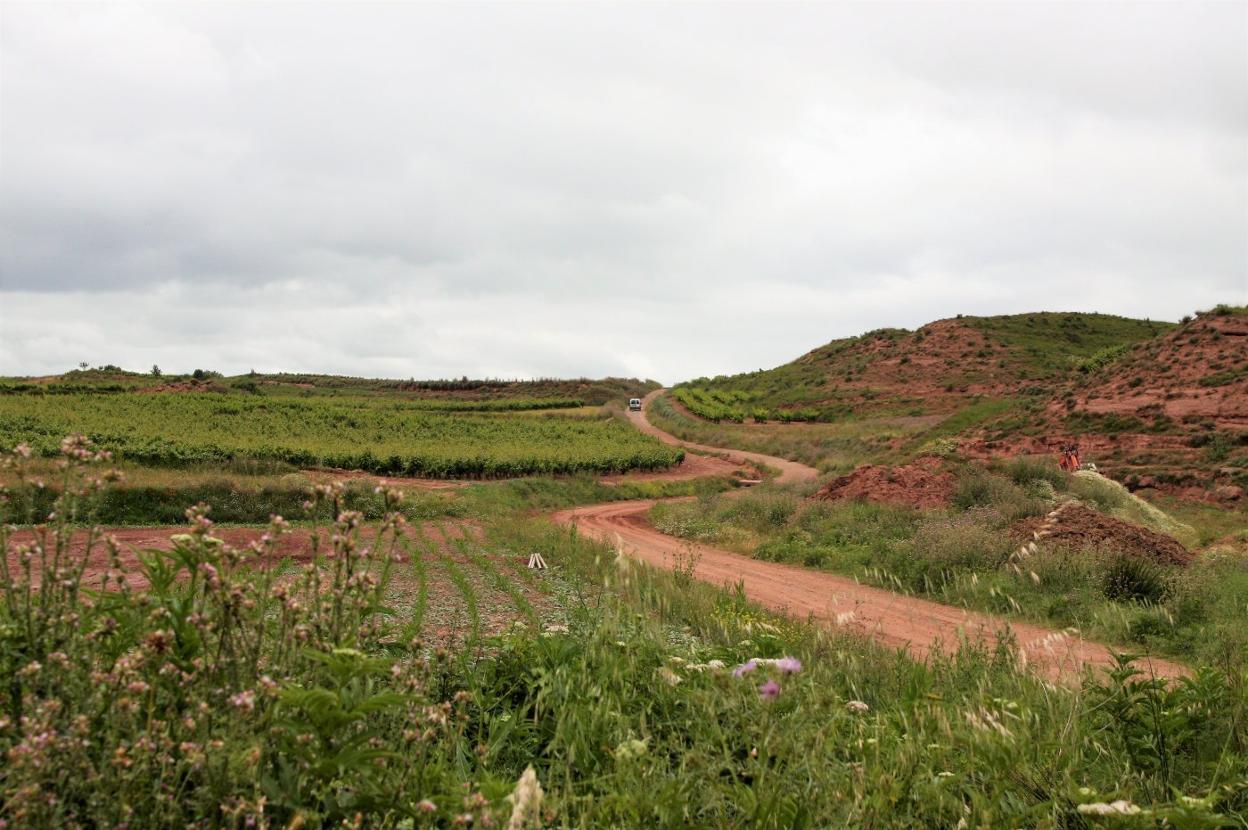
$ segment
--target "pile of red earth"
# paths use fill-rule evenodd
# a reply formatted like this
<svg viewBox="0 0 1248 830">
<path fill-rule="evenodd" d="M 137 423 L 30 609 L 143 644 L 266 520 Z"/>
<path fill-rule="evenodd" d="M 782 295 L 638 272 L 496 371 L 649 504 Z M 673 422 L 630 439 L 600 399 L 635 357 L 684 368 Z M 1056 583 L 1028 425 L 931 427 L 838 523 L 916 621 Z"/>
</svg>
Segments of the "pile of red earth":
<svg viewBox="0 0 1248 830">
<path fill-rule="evenodd" d="M 922 508 L 935 508 L 949 505 L 955 486 L 954 475 L 941 469 L 941 462 L 934 458 L 923 458 L 910 465 L 893 467 L 872 465 L 865 465 L 828 483 L 812 497 L 818 500 L 850 500 L 907 505 Z"/>
<path fill-rule="evenodd" d="M 1031 540 L 1036 532 L 1041 532 L 1040 544 L 1053 543 L 1072 549 L 1085 549 L 1094 548 L 1146 558 L 1162 564 L 1187 565 L 1193 558 L 1183 545 L 1172 537 L 1106 515 L 1078 504 L 1071 504 L 1061 510 L 1055 522 L 1046 529 L 1044 518 L 1029 518 L 1016 523 L 1011 529 L 1012 535 L 1022 540 Z"/>
</svg>

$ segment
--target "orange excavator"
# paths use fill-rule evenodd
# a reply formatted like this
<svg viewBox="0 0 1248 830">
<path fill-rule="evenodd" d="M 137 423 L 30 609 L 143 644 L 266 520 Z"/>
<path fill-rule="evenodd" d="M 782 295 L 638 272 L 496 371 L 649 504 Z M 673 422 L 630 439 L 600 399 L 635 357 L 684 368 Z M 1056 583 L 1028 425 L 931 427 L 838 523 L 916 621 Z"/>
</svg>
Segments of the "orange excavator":
<svg viewBox="0 0 1248 830">
<path fill-rule="evenodd" d="M 1064 471 L 1072 473 L 1079 470 L 1083 467 L 1079 447 L 1077 443 L 1067 443 L 1062 445 L 1061 450 L 1061 457 L 1059 461 L 1059 467 Z"/>
</svg>

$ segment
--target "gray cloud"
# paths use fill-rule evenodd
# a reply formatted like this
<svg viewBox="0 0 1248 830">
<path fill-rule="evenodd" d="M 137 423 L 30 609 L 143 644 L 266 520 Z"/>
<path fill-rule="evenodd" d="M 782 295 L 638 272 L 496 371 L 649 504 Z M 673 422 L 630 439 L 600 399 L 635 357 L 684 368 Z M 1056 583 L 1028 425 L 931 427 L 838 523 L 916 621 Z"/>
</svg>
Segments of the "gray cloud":
<svg viewBox="0 0 1248 830">
<path fill-rule="evenodd" d="M 0 372 L 46 373 L 85 361 L 144 366 L 321 370 L 394 376 L 642 374 L 668 379 L 770 366 L 834 337 L 961 313 L 1078 309 L 1171 318 L 1214 301 L 1248 301 L 1248 14 L 1242 4 L 622 5 L 588 4 L 53 5 L 5 3 L 0 16 Z"/>
</svg>

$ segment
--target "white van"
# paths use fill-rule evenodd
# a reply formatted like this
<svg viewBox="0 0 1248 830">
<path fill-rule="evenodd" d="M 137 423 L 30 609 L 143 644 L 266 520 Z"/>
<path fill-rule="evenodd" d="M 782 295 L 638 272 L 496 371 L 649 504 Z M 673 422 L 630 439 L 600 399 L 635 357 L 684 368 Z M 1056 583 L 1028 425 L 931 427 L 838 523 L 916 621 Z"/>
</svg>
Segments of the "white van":
<svg viewBox="0 0 1248 830">
<path fill-rule="evenodd" d="M 629 411 L 641 411 L 642 407 L 642 402 L 640 398 L 631 398 L 629 401 Z"/>
</svg>

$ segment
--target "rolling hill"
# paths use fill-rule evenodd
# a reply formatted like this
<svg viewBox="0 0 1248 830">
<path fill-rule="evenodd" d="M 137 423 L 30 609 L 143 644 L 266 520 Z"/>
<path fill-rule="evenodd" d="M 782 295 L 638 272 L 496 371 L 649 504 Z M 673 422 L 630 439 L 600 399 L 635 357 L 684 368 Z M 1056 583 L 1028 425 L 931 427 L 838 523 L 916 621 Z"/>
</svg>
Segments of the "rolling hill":
<svg viewBox="0 0 1248 830">
<path fill-rule="evenodd" d="M 673 396 L 685 415 L 730 422 L 810 421 L 871 424 L 904 417 L 925 427 L 876 449 L 911 456 L 939 448 L 978 458 L 1055 454 L 1062 443 L 1079 442 L 1085 458 L 1134 489 L 1155 487 L 1190 497 L 1227 502 L 1240 501 L 1248 487 L 1248 309 L 1221 305 L 1177 324 L 1096 314 L 1050 312 L 992 317 L 961 317 L 933 322 L 916 330 L 883 329 L 829 343 L 775 369 L 692 381 L 674 388 Z"/>
<path fill-rule="evenodd" d="M 1175 324 L 1098 314 L 1046 312 L 994 317 L 960 317 L 936 321 L 916 330 L 880 329 L 855 337 L 835 340 L 777 368 L 730 376 L 697 379 L 677 387 L 678 397 L 698 414 L 697 395 L 729 406 L 728 420 L 757 419 L 835 420 L 856 415 L 920 415 L 953 413 L 975 397 L 1047 397 L 1099 354 L 1153 339 L 1173 329 Z"/>
</svg>

